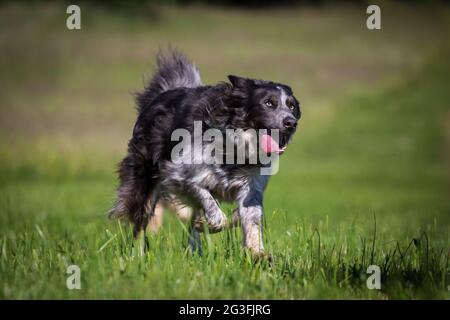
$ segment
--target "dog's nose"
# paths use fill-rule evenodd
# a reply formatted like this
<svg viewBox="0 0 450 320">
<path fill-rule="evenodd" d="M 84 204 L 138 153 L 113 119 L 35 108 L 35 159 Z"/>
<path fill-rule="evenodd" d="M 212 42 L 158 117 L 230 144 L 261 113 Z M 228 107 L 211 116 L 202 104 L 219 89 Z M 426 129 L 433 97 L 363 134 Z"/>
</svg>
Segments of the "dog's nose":
<svg viewBox="0 0 450 320">
<path fill-rule="evenodd" d="M 296 119 L 290 116 L 287 117 L 283 119 L 283 124 L 285 128 L 290 130 L 294 129 L 297 125 Z"/>
</svg>

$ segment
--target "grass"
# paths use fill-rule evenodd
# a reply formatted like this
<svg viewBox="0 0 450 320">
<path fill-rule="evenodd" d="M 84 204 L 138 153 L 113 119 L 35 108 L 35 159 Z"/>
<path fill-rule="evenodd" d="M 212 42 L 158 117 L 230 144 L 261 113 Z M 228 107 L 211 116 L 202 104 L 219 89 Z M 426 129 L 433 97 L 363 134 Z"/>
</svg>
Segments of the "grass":
<svg viewBox="0 0 450 320">
<path fill-rule="evenodd" d="M 163 6 L 153 17 L 129 17 L 113 11 L 91 7 L 84 8 L 83 32 L 72 33 L 59 26 L 66 11 L 54 4 L 38 5 L 31 13 L 23 6 L 10 4 L 0 7 L 0 41 L 9 48 L 0 52 L 0 133 L 0 299 L 184 298 L 355 299 L 449 299 L 450 171 L 449 93 L 450 55 L 448 44 L 449 12 L 447 8 L 389 7 L 383 10 L 383 32 L 371 33 L 364 28 L 359 7 L 279 9 L 272 12 L 193 7 L 181 10 Z M 204 237 L 204 257 L 192 256 L 186 248 L 186 228 L 169 214 L 160 234 L 150 236 L 148 252 L 132 241 L 130 226 L 106 219 L 106 212 L 113 202 L 116 183 L 115 167 L 124 151 L 134 120 L 130 92 L 141 88 L 141 75 L 150 68 L 148 62 L 157 45 L 169 40 L 196 59 L 207 83 L 219 81 L 237 69 L 243 75 L 280 79 L 292 85 L 303 103 L 304 117 L 294 142 L 282 158 L 279 173 L 271 179 L 266 195 L 265 242 L 275 258 L 274 265 L 252 263 L 242 250 L 240 229 Z M 73 263 L 81 268 L 82 290 L 66 289 L 66 268 Z M 375 263 L 382 271 L 382 290 L 367 290 L 367 267 Z M 262 22 L 272 20 L 271 28 Z M 36 28 L 43 31 L 37 38 Z"/>
</svg>

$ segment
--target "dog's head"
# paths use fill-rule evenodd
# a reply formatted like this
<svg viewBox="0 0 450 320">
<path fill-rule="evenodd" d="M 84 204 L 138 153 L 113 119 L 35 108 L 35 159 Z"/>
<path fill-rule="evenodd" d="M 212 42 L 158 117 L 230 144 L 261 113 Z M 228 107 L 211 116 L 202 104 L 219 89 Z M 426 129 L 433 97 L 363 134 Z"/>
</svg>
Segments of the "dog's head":
<svg viewBox="0 0 450 320">
<path fill-rule="evenodd" d="M 292 89 L 288 86 L 283 84 L 260 80 L 246 78 L 230 75 L 228 77 L 233 87 L 233 93 L 241 99 L 242 103 L 242 107 L 246 108 L 246 124 L 248 128 L 258 129 L 266 129 L 269 134 L 262 136 L 260 143 L 263 150 L 267 153 L 283 153 L 287 145 L 290 141 L 297 128 L 297 124 L 301 116 L 300 104 L 293 94 Z M 279 131 L 278 139 L 275 138 L 274 129 Z"/>
</svg>

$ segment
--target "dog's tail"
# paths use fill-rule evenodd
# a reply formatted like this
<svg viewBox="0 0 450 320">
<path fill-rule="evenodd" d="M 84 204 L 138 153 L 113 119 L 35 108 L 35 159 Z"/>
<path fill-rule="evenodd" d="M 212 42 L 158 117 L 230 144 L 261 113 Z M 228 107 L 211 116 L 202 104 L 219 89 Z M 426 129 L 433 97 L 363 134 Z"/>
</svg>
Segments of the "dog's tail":
<svg viewBox="0 0 450 320">
<path fill-rule="evenodd" d="M 157 55 L 157 68 L 151 80 L 143 92 L 137 94 L 137 101 L 138 111 L 140 112 L 148 106 L 159 95 L 164 92 L 178 88 L 186 87 L 193 88 L 202 85 L 200 74 L 196 66 L 184 55 L 172 49 L 168 49 L 167 52 L 159 51 Z"/>
</svg>

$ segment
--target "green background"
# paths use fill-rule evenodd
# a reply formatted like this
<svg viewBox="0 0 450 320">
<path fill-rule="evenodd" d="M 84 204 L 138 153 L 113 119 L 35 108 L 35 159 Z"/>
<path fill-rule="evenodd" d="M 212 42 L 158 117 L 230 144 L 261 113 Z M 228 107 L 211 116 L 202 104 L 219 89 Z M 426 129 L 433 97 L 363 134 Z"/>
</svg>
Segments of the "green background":
<svg viewBox="0 0 450 320">
<path fill-rule="evenodd" d="M 449 7 L 437 4 L 381 3 L 382 29 L 374 32 L 366 29 L 366 7 L 358 4 L 254 8 L 195 5 L 180 6 L 139 4 L 134 10 L 82 3 L 82 30 L 70 31 L 65 27 L 66 5 L 56 2 L 37 2 L 29 5 L 6 2 L 0 6 L 0 299 L 69 298 L 73 299 L 108 298 L 205 298 L 336 299 L 359 298 L 390 299 L 449 298 L 449 224 L 450 94 Z M 265 196 L 266 245 L 275 258 L 274 265 L 252 263 L 243 252 L 240 229 L 203 237 L 205 256 L 192 256 L 186 248 L 186 228 L 172 216 L 167 214 L 161 233 L 150 236 L 150 251 L 142 252 L 139 241 L 133 244 L 129 225 L 107 220 L 106 213 L 115 199 L 116 165 L 124 155 L 135 119 L 133 93 L 142 89 L 153 68 L 156 50 L 170 44 L 187 54 L 199 65 L 204 83 L 224 81 L 229 73 L 278 81 L 291 85 L 304 110 L 294 141 L 280 160 L 280 172 L 272 178 Z M 366 269 L 371 263 L 382 267 L 382 290 L 368 290 Z M 82 290 L 66 289 L 66 267 L 72 264 L 80 265 Z"/>
</svg>

